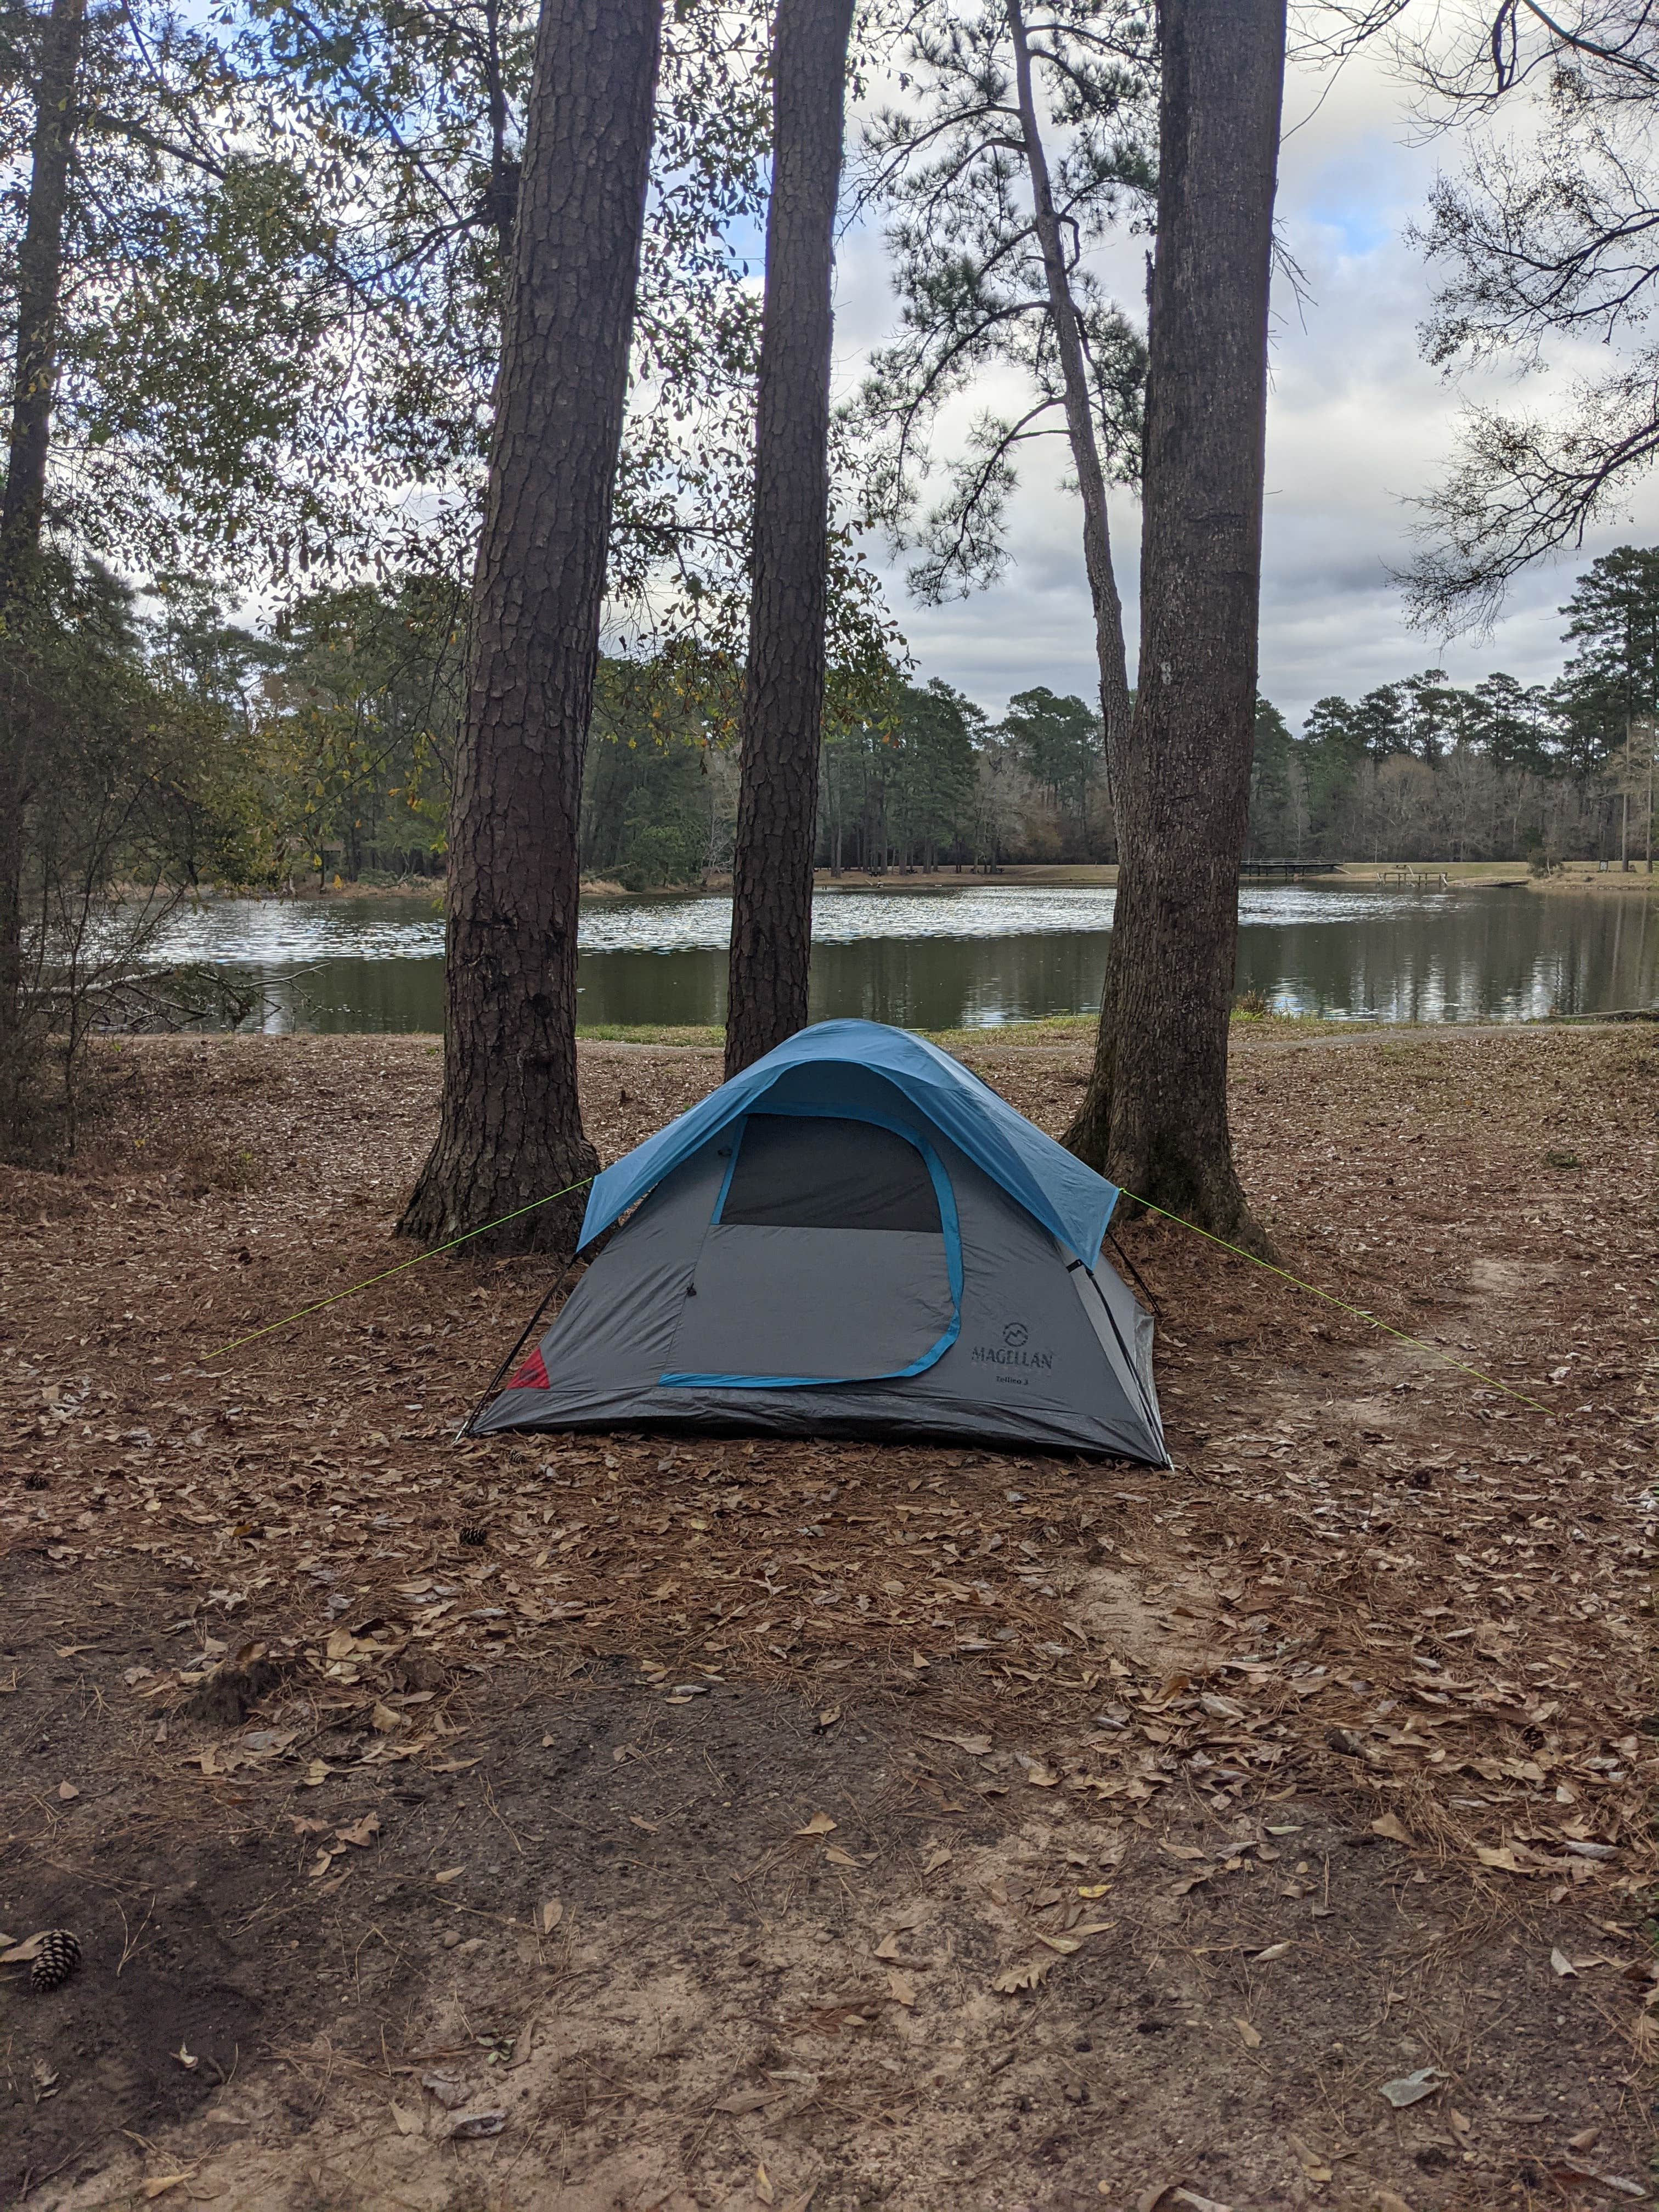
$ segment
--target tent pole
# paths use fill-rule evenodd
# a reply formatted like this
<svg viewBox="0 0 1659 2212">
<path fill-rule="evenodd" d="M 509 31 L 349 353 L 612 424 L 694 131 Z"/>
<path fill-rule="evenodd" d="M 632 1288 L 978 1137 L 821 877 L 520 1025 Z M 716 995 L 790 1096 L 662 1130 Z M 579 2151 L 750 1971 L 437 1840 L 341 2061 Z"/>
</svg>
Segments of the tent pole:
<svg viewBox="0 0 1659 2212">
<path fill-rule="evenodd" d="M 1107 1239 L 1123 1261 L 1136 1285 L 1144 1293 L 1156 1316 L 1161 1319 L 1164 1312 L 1161 1303 L 1145 1279 L 1128 1253 L 1121 1243 L 1113 1230 L 1109 1226 L 1106 1231 Z"/>
<path fill-rule="evenodd" d="M 472 1407 L 453 1441 L 459 1443 L 472 1433 L 473 1424 L 485 1405 L 491 1400 L 537 1328 L 550 1304 L 562 1287 L 574 1263 L 573 1257 L 543 1298 L 522 1332 Z"/>
</svg>

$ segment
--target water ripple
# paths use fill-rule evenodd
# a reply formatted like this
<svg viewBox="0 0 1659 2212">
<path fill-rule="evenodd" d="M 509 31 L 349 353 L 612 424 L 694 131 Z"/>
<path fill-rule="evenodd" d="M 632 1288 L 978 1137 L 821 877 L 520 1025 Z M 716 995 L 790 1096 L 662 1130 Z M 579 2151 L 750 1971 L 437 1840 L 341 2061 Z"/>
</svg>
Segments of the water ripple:
<svg viewBox="0 0 1659 2212">
<path fill-rule="evenodd" d="M 366 896 L 318 901 L 227 899 L 207 902 L 173 919 L 157 951 L 167 961 L 201 961 L 264 969 L 341 957 L 370 961 L 442 958 L 445 925 L 424 902 Z M 1091 934 L 1110 930 L 1116 895 L 1109 887 L 975 886 L 959 890 L 820 890 L 813 902 L 813 939 L 822 944 Z M 581 912 L 578 943 L 584 952 L 666 953 L 724 949 L 730 940 L 732 904 L 728 896 L 702 895 L 589 902 Z M 1393 915 L 1446 909 L 1456 896 L 1387 890 L 1344 890 L 1286 886 L 1247 889 L 1240 893 L 1239 916 L 1244 925 L 1343 924 Z"/>
</svg>

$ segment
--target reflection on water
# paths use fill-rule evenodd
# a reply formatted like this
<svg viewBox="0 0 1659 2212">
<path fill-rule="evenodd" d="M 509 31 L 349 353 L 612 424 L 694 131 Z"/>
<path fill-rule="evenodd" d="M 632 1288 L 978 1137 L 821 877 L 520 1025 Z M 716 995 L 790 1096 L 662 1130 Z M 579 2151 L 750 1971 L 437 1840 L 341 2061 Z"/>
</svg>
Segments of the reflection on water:
<svg viewBox="0 0 1659 2212">
<path fill-rule="evenodd" d="M 1278 1011 L 1401 1021 L 1525 1018 L 1653 1004 L 1659 997 L 1659 903 L 1626 893 L 1541 896 L 1492 887 L 1436 892 L 1305 885 L 1241 891 L 1238 988 L 1261 990 Z M 813 1017 L 855 1015 L 923 1028 L 978 1027 L 1096 1007 L 1115 895 L 1108 889 L 1009 885 L 938 890 L 821 892 L 814 902 Z M 271 1029 L 436 1030 L 441 1024 L 442 920 L 425 901 L 369 896 L 310 901 L 220 900 L 176 919 L 161 949 L 167 960 L 207 961 L 268 986 Z M 583 910 L 579 959 L 581 1020 L 587 1024 L 717 1024 L 723 1020 L 730 900 L 701 896 L 594 902 Z"/>
</svg>

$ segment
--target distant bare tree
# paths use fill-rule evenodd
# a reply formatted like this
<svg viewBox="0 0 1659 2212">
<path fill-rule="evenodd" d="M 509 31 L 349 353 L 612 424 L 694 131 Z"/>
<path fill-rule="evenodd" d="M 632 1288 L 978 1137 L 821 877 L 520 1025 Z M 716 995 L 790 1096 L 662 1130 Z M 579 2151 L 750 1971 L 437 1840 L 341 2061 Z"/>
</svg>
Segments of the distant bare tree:
<svg viewBox="0 0 1659 2212">
<path fill-rule="evenodd" d="M 1425 219 L 1410 233 L 1437 270 L 1437 297 L 1424 334 L 1428 358 L 1448 370 L 1504 361 L 1524 370 L 1545 369 L 1553 343 L 1589 339 L 1612 357 L 1606 370 L 1574 379 L 1563 405 L 1549 411 L 1479 404 L 1468 410 L 1452 467 L 1421 502 L 1423 549 L 1405 579 L 1416 617 L 1441 632 L 1489 623 L 1514 578 L 1543 556 L 1581 544 L 1589 526 L 1617 513 L 1637 481 L 1659 459 L 1659 347 L 1644 332 L 1659 296 L 1659 166 L 1653 149 L 1659 118 L 1659 8 L 1645 0 L 1359 0 L 1328 5 L 1315 1 L 1302 10 L 1307 50 L 1338 55 L 1368 40 L 1383 43 L 1433 121 L 1472 134 L 1465 166 L 1436 181 Z M 1497 135 L 1513 107 L 1519 124 L 1541 115 L 1542 128 Z"/>
</svg>

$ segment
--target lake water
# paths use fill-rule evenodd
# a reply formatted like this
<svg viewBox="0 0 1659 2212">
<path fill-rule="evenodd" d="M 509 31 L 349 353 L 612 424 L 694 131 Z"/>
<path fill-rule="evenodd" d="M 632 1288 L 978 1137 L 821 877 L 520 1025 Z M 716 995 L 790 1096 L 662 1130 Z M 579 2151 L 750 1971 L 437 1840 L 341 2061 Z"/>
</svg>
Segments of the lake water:
<svg viewBox="0 0 1659 2212">
<path fill-rule="evenodd" d="M 1261 991 L 1277 1011 L 1404 1022 L 1526 1018 L 1650 1005 L 1659 1000 L 1659 900 L 1626 893 L 1548 894 L 1489 886 L 1434 891 L 1326 884 L 1242 890 L 1237 988 Z M 1112 890 L 1013 884 L 939 890 L 822 890 L 815 899 L 811 1004 L 814 1018 L 854 1015 L 923 1029 L 989 1025 L 1097 1007 L 1115 896 Z M 266 986 L 269 1030 L 437 1031 L 441 1027 L 443 925 L 436 908 L 416 898 L 364 896 L 313 901 L 218 899 L 175 918 L 161 951 L 167 960 L 205 961 Z M 584 1024 L 711 1024 L 723 1021 L 730 901 L 702 895 L 592 902 L 582 910 L 580 1019 Z"/>
</svg>

